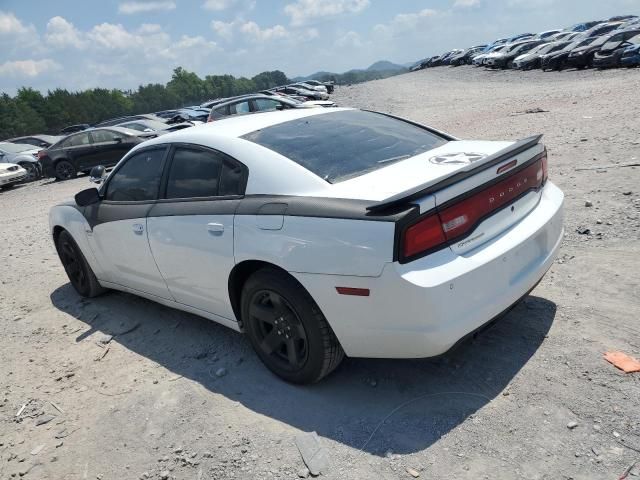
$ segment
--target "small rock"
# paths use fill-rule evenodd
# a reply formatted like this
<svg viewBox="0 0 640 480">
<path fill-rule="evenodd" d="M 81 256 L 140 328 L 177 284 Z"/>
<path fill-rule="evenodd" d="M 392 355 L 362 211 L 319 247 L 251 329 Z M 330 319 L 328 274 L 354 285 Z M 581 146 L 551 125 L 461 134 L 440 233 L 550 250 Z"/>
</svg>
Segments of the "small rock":
<svg viewBox="0 0 640 480">
<path fill-rule="evenodd" d="M 141 479 L 139 480 L 144 480 L 149 478 L 149 473 L 145 471 L 145 472 L 142 473 L 139 478 Z"/>
<path fill-rule="evenodd" d="M 603 223 L 602 220 L 598 219 L 597 218 L 596 223 L 599 225 Z"/>
<path fill-rule="evenodd" d="M 50 415 L 42 415 L 44 416 L 40 416 L 36 421 L 36 426 L 38 426 L 43 425 L 48 423 L 55 418 L 54 416 Z"/>
<path fill-rule="evenodd" d="M 613 431 L 613 436 L 616 438 L 620 438 L 621 434 L 619 432 L 615 431 Z"/>
<path fill-rule="evenodd" d="M 227 370 L 223 367 L 220 367 L 215 373 L 217 377 L 222 377 L 226 375 L 227 374 Z"/>
<path fill-rule="evenodd" d="M 408 467 L 406 468 L 406 472 L 414 478 L 418 478 L 420 475 L 420 473 L 416 470 L 412 468 Z"/>
<path fill-rule="evenodd" d="M 572 421 L 567 424 L 567 428 L 571 430 L 575 429 L 578 425 L 578 423 L 574 421 Z"/>
<path fill-rule="evenodd" d="M 581 138 L 580 141 L 583 142 L 587 142 L 588 140 L 588 138 Z"/>
<path fill-rule="evenodd" d="M 601 429 L 601 426 L 597 424 L 594 424 L 593 426 L 593 430 L 598 431 L 602 430 Z"/>
<path fill-rule="evenodd" d="M 581 227 L 576 230 L 578 234 L 585 235 L 589 235 L 591 234 L 591 230 L 589 228 L 583 227 Z"/>
<path fill-rule="evenodd" d="M 63 441 L 58 441 L 60 442 L 56 443 L 55 447 L 58 448 L 62 447 L 63 445 Z"/>
<path fill-rule="evenodd" d="M 623 195 L 628 196 L 632 195 L 632 191 L 626 191 L 622 193 Z"/>
<path fill-rule="evenodd" d="M 160 473 L 160 479 L 162 480 L 166 480 L 168 479 L 170 474 L 169 471 L 165 470 L 161 472 Z"/>
<path fill-rule="evenodd" d="M 308 468 L 305 467 L 300 469 L 297 472 L 297 476 L 300 478 L 308 478 L 310 474 L 310 472 Z"/>
<path fill-rule="evenodd" d="M 37 455 L 45 448 L 45 444 L 42 444 L 36 447 L 31 451 L 31 455 Z"/>
<path fill-rule="evenodd" d="M 113 335 L 106 334 L 102 334 L 97 338 L 97 342 L 103 345 L 110 343 L 113 338 Z"/>
<path fill-rule="evenodd" d="M 593 205 L 594 204 L 590 201 L 585 201 L 585 207 L 592 207 Z"/>
</svg>

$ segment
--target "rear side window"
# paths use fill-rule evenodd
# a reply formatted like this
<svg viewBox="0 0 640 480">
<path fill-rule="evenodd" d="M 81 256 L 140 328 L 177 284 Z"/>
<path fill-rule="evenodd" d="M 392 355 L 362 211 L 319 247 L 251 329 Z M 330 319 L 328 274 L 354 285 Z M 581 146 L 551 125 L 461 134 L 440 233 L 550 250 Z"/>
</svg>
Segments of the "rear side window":
<svg viewBox="0 0 640 480">
<path fill-rule="evenodd" d="M 175 150 L 167 181 L 166 199 L 198 198 L 222 196 L 243 195 L 246 177 L 244 169 L 241 165 L 220 152 L 195 148 L 180 147 Z"/>
<path fill-rule="evenodd" d="M 249 101 L 244 101 L 237 103 L 229 106 L 230 112 L 231 115 L 236 114 L 240 114 L 249 113 L 250 111 Z"/>
<path fill-rule="evenodd" d="M 155 149 L 138 153 L 130 157 L 113 175 L 108 184 L 105 199 L 113 201 L 148 201 L 157 199 L 163 167 L 165 149 Z"/>
<path fill-rule="evenodd" d="M 255 106 L 256 111 L 270 111 L 275 110 L 283 104 L 275 100 L 269 99 L 264 99 L 260 98 L 254 100 Z"/>
<path fill-rule="evenodd" d="M 61 146 L 67 148 L 65 147 L 70 147 L 86 145 L 90 144 L 89 137 L 89 133 L 81 133 L 79 134 L 73 135 L 64 140 Z"/>
<path fill-rule="evenodd" d="M 315 115 L 279 124 L 247 134 L 243 138 L 270 149 L 294 161 L 330 183 L 337 183 L 382 168 L 391 164 L 425 152 L 447 143 L 447 139 L 418 126 L 377 113 L 353 110 Z"/>
</svg>

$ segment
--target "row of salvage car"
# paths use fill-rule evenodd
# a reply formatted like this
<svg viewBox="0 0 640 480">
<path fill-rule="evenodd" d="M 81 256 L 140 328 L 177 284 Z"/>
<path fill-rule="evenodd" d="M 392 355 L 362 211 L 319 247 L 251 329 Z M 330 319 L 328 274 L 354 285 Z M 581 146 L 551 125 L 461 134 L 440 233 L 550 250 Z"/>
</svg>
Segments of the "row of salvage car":
<svg viewBox="0 0 640 480">
<path fill-rule="evenodd" d="M 487 45 L 480 45 L 462 49 L 455 49 L 440 55 L 423 60 L 412 67 L 413 71 L 427 68 L 446 65 L 453 66 L 469 65 L 480 66 L 496 69 L 510 69 L 529 70 L 533 69 L 552 70 L 562 70 L 566 68 L 612 68 L 640 66 L 640 17 L 633 15 L 625 15 L 604 20 L 581 23 L 565 29 L 548 30 L 537 34 L 526 33 L 499 39 Z"/>
<path fill-rule="evenodd" d="M 45 177 L 66 180 L 74 178 L 79 172 L 87 173 L 96 165 L 113 166 L 130 150 L 136 145 L 152 138 L 207 122 L 216 121 L 229 117 L 271 111 L 304 108 L 332 107 L 337 105 L 328 99 L 334 88 L 333 84 L 310 80 L 250 94 L 209 100 L 199 105 L 151 113 L 108 119 L 93 125 L 85 124 L 71 125 L 62 129 L 59 135 L 28 135 L 0 141 L 0 189 L 9 188 L 17 184 L 29 182 Z"/>
</svg>

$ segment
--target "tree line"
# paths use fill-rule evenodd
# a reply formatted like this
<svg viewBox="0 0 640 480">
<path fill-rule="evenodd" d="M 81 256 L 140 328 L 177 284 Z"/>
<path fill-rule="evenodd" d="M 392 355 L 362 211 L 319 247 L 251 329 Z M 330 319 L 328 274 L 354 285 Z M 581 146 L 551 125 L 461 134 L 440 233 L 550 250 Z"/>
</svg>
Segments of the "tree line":
<svg viewBox="0 0 640 480">
<path fill-rule="evenodd" d="M 207 75 L 203 80 L 196 74 L 179 67 L 173 70 L 172 79 L 166 84 L 152 84 L 142 85 L 135 91 L 97 88 L 75 92 L 59 88 L 44 94 L 31 88 L 21 87 L 13 97 L 5 93 L 0 96 L 0 139 L 24 135 L 43 133 L 56 134 L 65 126 L 84 123 L 93 124 L 109 118 L 135 114 L 148 113 L 198 104 L 204 100 L 250 93 L 289 83 L 286 75 L 280 71 L 263 72 L 249 79 L 244 77 L 237 78 L 231 75 Z"/>
</svg>

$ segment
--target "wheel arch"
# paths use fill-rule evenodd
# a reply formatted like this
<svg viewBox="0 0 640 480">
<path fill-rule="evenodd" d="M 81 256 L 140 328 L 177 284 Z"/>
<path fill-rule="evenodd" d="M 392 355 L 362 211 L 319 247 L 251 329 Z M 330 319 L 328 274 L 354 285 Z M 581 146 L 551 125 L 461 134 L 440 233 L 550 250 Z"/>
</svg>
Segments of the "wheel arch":
<svg viewBox="0 0 640 480">
<path fill-rule="evenodd" d="M 244 260 L 234 266 L 229 275 L 228 284 L 228 290 L 231 306 L 239 325 L 242 331 L 241 304 L 242 288 L 251 275 L 260 270 L 266 268 L 270 268 L 280 272 L 292 279 L 303 289 L 310 294 L 308 290 L 291 274 L 281 267 L 269 262 L 261 260 Z"/>
</svg>

